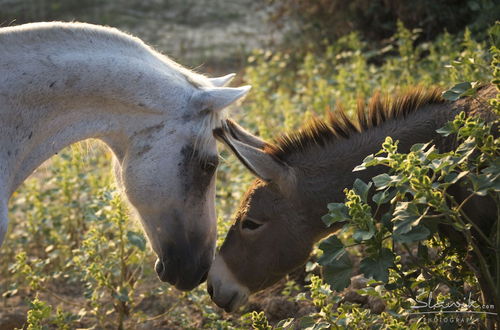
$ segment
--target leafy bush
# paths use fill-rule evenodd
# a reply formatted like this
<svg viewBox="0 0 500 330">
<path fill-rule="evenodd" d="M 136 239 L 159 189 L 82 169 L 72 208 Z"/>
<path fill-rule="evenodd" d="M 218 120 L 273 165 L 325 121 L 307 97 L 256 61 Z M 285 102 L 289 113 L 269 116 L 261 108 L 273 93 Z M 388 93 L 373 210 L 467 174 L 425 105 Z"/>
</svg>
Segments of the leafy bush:
<svg viewBox="0 0 500 330">
<path fill-rule="evenodd" d="M 473 274 L 486 279 L 486 286 L 481 285 L 482 294 L 489 299 L 480 304 L 499 306 L 498 275 L 500 268 L 500 256 L 495 252 L 498 248 L 499 236 L 496 231 L 486 232 L 470 219 L 463 209 L 473 196 L 491 196 L 495 201 L 500 213 L 500 168 L 497 163 L 500 152 L 500 138 L 492 136 L 492 126 L 500 124 L 498 120 L 492 123 L 486 123 L 477 118 L 467 117 L 462 113 L 440 132 L 444 135 L 457 134 L 460 143 L 456 150 L 446 153 L 439 153 L 431 143 L 414 145 L 408 154 L 397 153 L 397 143 L 388 137 L 379 153 L 368 156 L 358 170 L 377 165 L 388 166 L 388 172 L 375 177 L 367 184 L 359 180 L 354 183 L 354 188 L 346 191 L 346 204 L 329 204 L 330 213 L 323 218 L 328 225 L 340 221 L 348 222 L 343 231 L 352 232 L 352 239 L 342 242 L 335 234 L 320 244 L 323 254 L 319 261 L 324 267 L 325 279 L 337 292 L 348 286 L 353 268 L 345 245 L 363 245 L 363 257 L 359 265 L 360 271 L 368 278 L 373 278 L 401 300 L 403 296 L 420 302 L 440 284 L 445 284 L 451 293 L 435 298 L 443 302 L 463 301 L 468 293 L 464 291 L 465 281 L 471 281 Z M 466 241 L 463 247 L 456 248 L 459 242 L 451 243 L 440 236 L 438 228 L 442 224 L 450 226 L 465 237 Z M 456 200 L 449 191 L 451 186 L 458 182 L 471 193 L 461 202 Z M 411 256 L 412 264 L 403 264 L 398 256 L 404 249 Z M 393 311 L 401 315 L 412 309 L 406 304 L 401 304 Z M 378 191 L 370 198 L 376 205 L 375 211 L 368 204 L 372 186 Z M 428 249 L 437 249 L 440 257 L 431 257 Z M 385 205 L 389 206 L 387 212 L 380 214 Z M 474 237 L 473 232 L 478 232 L 480 237 Z M 476 292 L 474 299 L 480 300 Z M 422 311 L 429 312 L 433 309 L 426 309 Z"/>
<path fill-rule="evenodd" d="M 409 30 L 400 23 L 392 47 L 372 51 L 354 32 L 329 45 L 323 54 L 306 53 L 299 62 L 287 52 L 255 51 L 249 59 L 249 66 L 246 70 L 246 79 L 253 87 L 251 95 L 247 98 L 245 116 L 240 116 L 243 123 L 248 127 L 257 130 L 264 138 L 271 138 L 284 130 L 296 129 L 309 118 L 318 115 L 322 116 L 324 112 L 334 109 L 337 103 L 341 103 L 347 110 L 353 112 L 359 99 L 368 99 L 377 89 L 390 94 L 406 87 L 419 84 L 424 86 L 437 85 L 444 87 L 464 81 L 488 81 L 492 78 L 489 64 L 491 59 L 486 42 L 476 42 L 467 30 L 462 37 L 454 36 L 447 33 L 440 36 L 432 43 L 425 43 L 414 46 L 413 41 L 419 34 Z M 383 56 L 383 62 L 375 64 L 372 58 Z M 279 127 L 279 131 L 271 131 L 275 127 Z"/>
<path fill-rule="evenodd" d="M 367 278 L 373 278 L 372 285 L 377 287 L 376 293 L 388 302 L 390 316 L 370 319 L 371 324 L 387 324 L 387 318 L 394 322 L 403 321 L 418 327 L 421 319 L 428 326 L 450 326 L 447 321 L 428 319 L 426 313 L 439 313 L 428 304 L 415 309 L 415 303 L 431 301 L 432 293 L 440 286 L 446 286 L 447 293 L 439 293 L 432 302 L 437 306 L 445 306 L 438 310 L 466 310 L 473 307 L 475 312 L 500 313 L 500 256 L 497 252 L 500 248 L 500 139 L 498 129 L 500 122 L 499 95 L 491 100 L 480 100 L 485 104 L 489 103 L 498 116 L 493 122 L 487 122 L 477 117 L 466 117 L 463 112 L 437 132 L 444 136 L 456 135 L 459 144 L 456 149 L 446 153 L 440 153 L 431 143 L 413 145 L 409 153 L 403 154 L 397 151 L 397 142 L 387 137 L 380 151 L 374 155 L 369 155 L 354 171 L 374 166 L 386 166 L 388 171 L 375 177 L 367 184 L 358 179 L 354 183 L 353 188 L 345 190 L 346 202 L 328 204 L 329 213 L 322 218 L 328 226 L 338 222 L 346 222 L 340 235 L 331 235 L 318 246 L 323 252 L 318 262 L 323 266 L 324 279 L 335 291 L 341 291 L 349 285 L 354 271 L 354 265 L 348 251 L 362 246 L 363 250 L 359 270 Z M 342 326 L 353 326 L 342 313 L 344 308 L 333 308 L 332 302 L 339 302 L 338 298 L 316 278 L 311 281 L 312 299 L 319 304 L 322 312 L 312 321 L 318 329 L 320 324 Z M 488 196 L 495 202 L 499 216 L 489 232 L 470 219 L 464 209 L 473 197 Z M 455 86 L 444 95 L 452 99 L 474 92 L 469 82 Z M 443 225 L 453 228 L 465 241 L 451 241 L 440 235 L 439 228 Z M 450 187 L 457 184 L 465 187 L 470 194 L 462 200 L 454 199 Z M 493 46 L 494 59 L 492 63 L 495 84 L 499 87 L 499 49 Z M 485 314 L 470 321 L 466 325 L 487 326 L 495 322 Z M 401 252 L 405 250 L 411 259 L 411 263 L 402 263 Z M 453 304 L 466 302 L 468 306 L 464 309 Z M 329 293 L 318 297 L 319 288 Z M 474 292 L 470 290 L 471 284 L 481 289 Z M 430 249 L 440 252 L 431 257 Z M 371 202 L 376 206 L 375 210 L 370 206 Z"/>
<path fill-rule="evenodd" d="M 278 29 L 286 31 L 287 35 L 285 45 L 292 48 L 296 51 L 303 49 L 318 49 L 318 46 L 330 45 L 338 39 L 355 31 L 359 32 L 363 39 L 379 42 L 392 36 L 397 30 L 398 21 L 402 22 L 411 29 L 417 29 L 421 31 L 424 40 L 432 40 L 438 35 L 446 31 L 453 33 L 461 32 L 467 26 L 471 28 L 475 34 L 485 38 L 487 29 L 500 16 L 500 7 L 497 2 L 491 0 L 471 1 L 467 0 L 453 1 L 437 1 L 429 0 L 417 1 L 383 0 L 370 1 L 362 0 L 347 1 L 335 0 L 266 0 L 273 5 L 271 20 Z"/>
<path fill-rule="evenodd" d="M 93 144 L 64 150 L 33 175 L 14 195 L 10 204 L 11 223 L 7 240 L 0 252 L 0 290 L 4 307 L 18 303 L 29 308 L 29 323 L 32 328 L 73 328 L 93 326 L 115 328 L 161 327 L 222 329 L 235 328 L 265 328 L 271 326 L 263 314 L 227 315 L 214 306 L 203 286 L 188 293 L 180 293 L 168 285 L 159 282 L 152 266 L 154 262 L 152 253 L 143 247 L 145 242 L 138 225 L 129 218 L 116 194 L 109 168 L 110 155 Z M 250 57 L 245 79 L 254 87 L 242 110 L 234 115 L 242 125 L 266 138 L 270 138 L 286 129 L 295 129 L 308 119 L 331 109 L 340 101 L 349 110 L 354 109 L 359 97 L 368 97 L 376 88 L 390 93 L 411 84 L 451 86 L 462 81 L 488 81 L 491 77 L 487 42 L 476 42 L 467 31 L 462 37 L 444 33 L 431 43 L 412 44 L 417 35 L 400 24 L 392 49 L 369 50 L 356 33 L 346 36 L 328 46 L 322 55 L 309 53 L 299 60 L 283 52 L 257 51 Z M 273 326 L 286 329 L 301 321 L 302 326 L 320 327 L 328 325 L 340 327 L 383 323 L 395 329 L 407 327 L 406 318 L 395 314 L 410 303 L 399 298 L 407 295 L 405 282 L 396 282 L 397 287 L 390 291 L 375 279 L 361 293 L 382 300 L 387 304 L 386 311 L 378 315 L 356 304 L 341 303 L 342 296 L 333 292 L 320 278 L 309 275 L 309 283 L 295 298 L 313 305 L 317 310 L 300 320 L 284 320 Z M 219 244 L 230 225 L 228 220 L 252 177 L 225 150 L 222 155 L 229 160 L 221 163 L 218 173 L 217 208 L 219 215 Z M 455 271 L 447 262 L 460 264 L 451 255 L 448 259 L 435 261 L 440 279 Z M 364 204 L 351 195 L 353 208 L 360 207 L 357 213 L 365 215 Z M 472 286 L 475 282 L 470 272 L 462 266 L 465 277 L 460 280 Z M 389 284 L 401 277 L 394 269 L 388 273 Z M 496 80 L 500 80 L 498 65 L 500 58 L 495 54 Z M 291 300 L 296 289 L 292 283 L 286 289 Z M 428 250 L 430 254 L 444 243 L 436 242 Z M 414 327 L 425 327 L 424 321 L 415 320 Z M 427 280 L 419 278 L 416 284 L 420 285 Z M 409 282 L 412 274 L 403 274 Z M 400 259 L 391 255 L 397 265 Z M 375 232 L 382 230 L 375 225 Z"/>
<path fill-rule="evenodd" d="M 443 135 L 456 134 L 462 143 L 452 152 L 441 154 L 429 143 L 414 146 L 409 154 L 397 153 L 397 143 L 388 138 L 379 154 L 367 157 L 362 166 L 387 165 L 388 173 L 374 178 L 369 184 L 356 180 L 353 189 L 346 190 L 346 203 L 329 204 L 330 213 L 323 218 L 328 225 L 338 221 L 348 222 L 340 234 L 329 237 L 320 244 L 322 254 L 318 261 L 323 267 L 324 284 L 322 279 L 312 276 L 308 294 L 300 294 L 296 299 L 312 301 L 319 312 L 296 320 L 284 320 L 275 326 L 279 329 L 295 326 L 317 329 L 374 326 L 394 329 L 450 327 L 449 320 L 409 314 L 417 301 L 426 301 L 430 293 L 439 289 L 432 302 L 444 305 L 469 298 L 478 312 L 497 312 L 498 284 L 497 226 L 492 232 L 482 233 L 479 243 L 472 239 L 472 232 L 476 229 L 464 214 L 463 207 L 472 196 L 490 194 L 500 207 L 498 156 L 499 152 L 498 121 L 487 123 L 477 118 L 466 118 L 462 114 L 440 131 Z M 286 67 L 287 54 L 256 54 L 262 57 L 258 67 L 249 70 L 258 80 L 256 97 L 267 95 L 262 101 L 258 114 L 267 117 L 272 112 L 291 127 L 297 127 L 301 123 L 286 119 L 304 120 L 294 111 L 302 105 L 313 116 L 315 110 L 330 109 L 336 101 L 335 92 L 339 91 L 349 109 L 353 109 L 358 94 L 346 90 L 371 90 L 380 85 L 396 90 L 395 81 L 403 86 L 421 80 L 436 84 L 456 82 L 465 78 L 487 80 L 493 70 L 493 82 L 498 85 L 500 72 L 498 47 L 492 46 L 493 60 L 491 70 L 487 68 L 484 51 L 478 62 L 471 58 L 472 49 L 487 49 L 484 45 L 473 42 L 467 31 L 462 43 L 453 43 L 447 33 L 431 44 L 429 57 L 421 57 L 424 46 L 413 47 L 414 34 L 400 25 L 398 35 L 400 57 L 386 58 L 386 62 L 378 67 L 367 64 L 365 53 L 353 51 L 359 48 L 359 41 L 355 34 L 339 41 L 334 47 L 347 40 L 352 50 L 344 57 L 337 55 L 334 65 L 325 65 L 312 55 L 307 55 L 297 71 L 290 72 Z M 359 294 L 380 299 L 385 303 L 385 310 L 379 315 L 359 305 L 345 302 L 341 290 L 348 286 L 356 267 L 370 280 L 367 287 L 355 291 Z M 438 234 L 436 223 L 437 218 L 464 234 L 467 240 L 462 248 L 457 248 Z M 450 185 L 459 181 L 470 189 L 470 196 L 459 205 L 447 192 Z M 451 100 L 474 93 L 473 83 L 462 83 L 451 88 L 444 96 Z M 493 300 L 482 301 L 476 276 L 488 275 L 490 286 L 481 289 L 496 296 Z M 465 320 L 467 326 L 478 326 L 492 321 L 483 316 Z M 274 135 L 267 130 L 269 118 L 264 126 L 257 116 L 255 123 L 263 136 Z M 260 314 L 254 314 L 254 329 L 265 323 Z M 359 266 L 353 263 L 348 251 L 361 259 Z M 456 59 L 445 58 L 453 64 L 439 63 L 445 53 Z M 489 101 L 498 113 L 498 97 Z M 280 84 L 281 79 L 295 83 L 294 87 Z M 368 197 L 378 206 L 375 210 L 368 205 Z M 390 208 L 382 215 L 378 214 L 384 205 Z M 361 79 L 355 81 L 340 79 L 346 76 Z M 471 262 L 471 256 L 477 256 L 480 263 Z M 349 76 L 342 72 L 351 68 Z M 261 72 L 271 74 L 258 77 Z M 332 54 L 343 54 L 336 49 Z"/>
</svg>

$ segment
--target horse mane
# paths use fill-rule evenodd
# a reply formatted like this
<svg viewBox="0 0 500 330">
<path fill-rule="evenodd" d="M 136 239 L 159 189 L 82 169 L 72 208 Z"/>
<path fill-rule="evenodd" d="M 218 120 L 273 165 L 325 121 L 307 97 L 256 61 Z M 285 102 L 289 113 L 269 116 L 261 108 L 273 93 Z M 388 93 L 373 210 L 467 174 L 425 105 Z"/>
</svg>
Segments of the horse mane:
<svg viewBox="0 0 500 330">
<path fill-rule="evenodd" d="M 398 119 L 402 119 L 427 105 L 442 103 L 446 101 L 441 97 L 442 91 L 439 87 L 427 88 L 417 86 L 409 89 L 394 97 L 390 97 L 377 92 L 372 96 L 367 106 L 363 100 L 358 100 L 356 115 L 354 119 L 350 119 L 342 105 L 338 104 L 335 111 L 327 111 L 327 120 L 314 118 L 303 127 L 297 131 L 288 133 L 276 138 L 274 144 L 269 144 L 264 148 L 265 152 L 283 160 L 291 154 L 304 151 L 314 145 L 318 145 L 322 146 L 335 140 L 341 138 L 349 138 L 352 134 L 359 133 L 380 125 L 390 120 Z"/>
<path fill-rule="evenodd" d="M 128 33 L 112 27 L 103 26 L 80 22 L 70 22 L 55 21 L 51 22 L 37 22 L 0 28 L 0 44 L 10 45 L 9 46 L 0 48 L 0 57 L 3 52 L 11 52 L 13 47 L 16 45 L 23 47 L 28 43 L 33 41 L 42 42 L 45 44 L 58 43 L 60 47 L 70 49 L 76 46 L 85 49 L 90 50 L 98 48 L 104 48 L 109 49 L 114 48 L 132 57 L 135 56 L 145 60 L 150 59 L 156 59 L 168 66 L 171 74 L 185 80 L 196 88 L 200 88 L 206 86 L 210 86 L 206 77 L 201 74 L 182 66 L 144 42 L 140 39 Z"/>
</svg>

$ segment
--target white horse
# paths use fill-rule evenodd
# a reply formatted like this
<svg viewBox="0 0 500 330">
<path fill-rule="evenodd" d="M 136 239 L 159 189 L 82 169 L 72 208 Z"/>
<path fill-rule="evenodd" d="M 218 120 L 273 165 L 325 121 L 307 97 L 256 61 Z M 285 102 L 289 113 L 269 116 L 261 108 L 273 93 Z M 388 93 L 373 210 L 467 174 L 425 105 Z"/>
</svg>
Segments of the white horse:
<svg viewBox="0 0 500 330">
<path fill-rule="evenodd" d="M 8 225 L 7 204 L 13 192 L 40 164 L 66 146 L 89 137 L 104 140 L 116 157 L 115 173 L 118 184 L 139 215 L 152 247 L 158 257 L 155 268 L 161 280 L 171 283 L 181 290 L 190 290 L 203 281 L 213 259 L 216 237 L 215 192 L 215 175 L 218 159 L 216 143 L 212 136 L 212 129 L 219 126 L 224 116 L 223 109 L 245 95 L 251 87 L 228 88 L 224 87 L 235 74 L 213 79 L 191 72 L 150 48 L 140 40 L 115 29 L 87 24 L 53 22 L 49 23 L 36 23 L 0 29 L 0 247 L 5 237 Z"/>
</svg>

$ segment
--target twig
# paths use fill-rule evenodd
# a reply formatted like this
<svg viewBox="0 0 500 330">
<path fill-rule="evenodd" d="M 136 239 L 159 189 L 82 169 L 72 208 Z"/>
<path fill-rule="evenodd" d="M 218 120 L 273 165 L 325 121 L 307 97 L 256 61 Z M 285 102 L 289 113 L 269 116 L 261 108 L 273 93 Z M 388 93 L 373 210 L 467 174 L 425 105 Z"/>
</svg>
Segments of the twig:
<svg viewBox="0 0 500 330">
<path fill-rule="evenodd" d="M 63 298 L 57 294 L 50 290 L 46 288 L 41 288 L 41 292 L 42 291 L 52 296 L 57 299 L 66 304 L 72 305 L 77 307 L 81 308 L 85 307 L 80 304 L 75 303 Z"/>
</svg>

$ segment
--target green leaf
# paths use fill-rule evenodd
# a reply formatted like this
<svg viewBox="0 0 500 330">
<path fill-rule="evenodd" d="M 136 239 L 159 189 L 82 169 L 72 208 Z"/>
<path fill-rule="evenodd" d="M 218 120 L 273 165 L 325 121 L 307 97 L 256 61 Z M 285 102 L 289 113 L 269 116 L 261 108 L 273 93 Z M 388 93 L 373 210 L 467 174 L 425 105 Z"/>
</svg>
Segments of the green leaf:
<svg viewBox="0 0 500 330">
<path fill-rule="evenodd" d="M 380 221 L 388 230 L 392 231 L 393 229 L 393 224 L 391 220 L 392 220 L 393 216 L 391 211 L 387 211 L 389 212 L 384 213 L 381 218 Z"/>
<path fill-rule="evenodd" d="M 325 215 L 322 217 L 322 221 L 324 222 L 327 227 L 330 227 L 333 223 L 346 221 L 350 220 L 350 218 L 348 214 L 348 208 L 342 203 L 329 203 L 327 207 L 328 207 L 329 213 Z"/>
<path fill-rule="evenodd" d="M 454 132 L 453 129 L 452 123 L 451 122 L 447 122 L 444 126 L 436 130 L 437 133 L 443 136 L 448 136 Z"/>
<path fill-rule="evenodd" d="M 419 241 L 427 239 L 430 234 L 430 232 L 428 228 L 422 225 L 421 225 L 414 227 L 408 232 L 404 234 L 402 234 L 394 232 L 393 236 L 394 240 L 403 243 L 409 243 L 417 241 Z"/>
<path fill-rule="evenodd" d="M 357 165 L 352 171 L 353 172 L 361 171 L 366 169 L 366 166 L 362 164 L 361 165 Z"/>
<path fill-rule="evenodd" d="M 384 190 L 373 195 L 372 200 L 378 205 L 383 204 L 389 201 L 390 199 L 390 195 L 387 190 Z"/>
<path fill-rule="evenodd" d="M 283 329 L 292 328 L 293 322 L 294 322 L 294 318 L 287 318 L 289 319 L 284 319 L 280 321 L 275 325 L 274 329 L 278 330 L 279 329 Z"/>
<path fill-rule="evenodd" d="M 413 145 L 412 145 L 410 149 L 411 152 L 423 151 L 428 147 L 430 143 L 418 143 Z"/>
<path fill-rule="evenodd" d="M 127 233 L 127 237 L 130 243 L 138 248 L 142 251 L 144 251 L 146 247 L 146 239 L 139 233 L 131 231 L 128 231 Z"/>
<path fill-rule="evenodd" d="M 373 182 L 369 182 L 368 184 L 365 183 L 361 180 L 357 178 L 354 183 L 353 185 L 353 189 L 356 194 L 360 196 L 363 202 L 367 203 L 367 198 L 370 187 L 371 189 L 372 183 Z"/>
<path fill-rule="evenodd" d="M 465 82 L 457 84 L 450 89 L 446 91 L 442 94 L 443 98 L 449 101 L 455 101 L 459 99 L 462 96 L 467 93 L 470 93 L 470 89 L 472 89 L 472 84 L 469 82 Z"/>
<path fill-rule="evenodd" d="M 318 322 L 311 328 L 311 330 L 315 330 L 330 329 L 331 328 L 331 324 L 327 322 L 320 322 L 322 321 Z"/>
<path fill-rule="evenodd" d="M 352 236 L 355 241 L 358 242 L 366 241 L 370 239 L 374 236 L 375 232 L 375 227 L 374 225 L 370 223 L 369 225 L 369 229 L 367 230 L 363 230 L 359 229 L 354 232 Z"/>
<path fill-rule="evenodd" d="M 409 232 L 414 226 L 418 225 L 419 221 L 420 215 L 418 208 L 416 205 L 410 202 L 399 202 L 396 206 L 394 213 L 394 219 L 393 217 L 394 225 L 394 233 L 400 234 L 404 234 Z"/>
<path fill-rule="evenodd" d="M 394 178 L 389 175 L 390 174 L 384 173 L 383 173 L 372 178 L 372 180 L 375 185 L 378 189 L 383 189 L 387 187 L 390 183 L 392 183 Z"/>
<path fill-rule="evenodd" d="M 357 166 L 353 169 L 353 172 L 364 170 L 365 170 L 367 165 L 374 160 L 374 156 L 373 155 L 369 155 L 363 160 L 362 164 L 361 164 Z"/>
<path fill-rule="evenodd" d="M 299 329 L 308 329 L 314 326 L 316 322 L 316 321 L 313 317 L 309 316 L 305 316 L 301 318 L 299 323 L 300 325 Z"/>
<path fill-rule="evenodd" d="M 452 91 L 448 90 L 442 94 L 442 97 L 446 100 L 451 101 L 455 101 L 459 99 L 460 98 L 460 94 L 458 94 Z"/>
<path fill-rule="evenodd" d="M 337 236 L 333 235 L 326 239 L 321 242 L 318 248 L 323 251 L 323 255 L 318 259 L 318 263 L 324 266 L 329 265 L 336 262 L 345 252 L 344 246 Z"/>
<path fill-rule="evenodd" d="M 329 284 L 332 290 L 341 291 L 350 285 L 353 269 L 353 265 L 351 259 L 346 251 L 336 262 L 322 268 L 323 276 L 325 282 Z"/>
<path fill-rule="evenodd" d="M 457 182 L 469 173 L 469 171 L 463 171 L 459 173 L 453 172 L 452 172 L 448 174 L 444 177 L 444 182 L 448 183 L 453 184 Z"/>
<path fill-rule="evenodd" d="M 378 281 L 383 281 L 381 282 L 388 283 L 389 269 L 394 263 L 394 254 L 390 250 L 386 248 L 382 248 L 377 256 L 373 257 L 368 257 L 363 259 L 360 264 L 360 269 L 366 278 L 373 278 Z"/>
<path fill-rule="evenodd" d="M 472 88 L 472 84 L 469 82 L 461 82 L 463 83 L 459 83 L 452 87 L 450 90 L 456 93 L 463 93 L 471 88 Z"/>
<path fill-rule="evenodd" d="M 480 174 L 478 175 L 472 174 L 468 177 L 472 183 L 474 193 L 480 196 L 485 196 L 489 190 L 498 191 L 500 190 L 500 182 L 496 176 L 489 174 Z"/>
<path fill-rule="evenodd" d="M 373 154 L 366 156 L 361 165 L 356 166 L 353 170 L 353 172 L 364 170 L 368 167 L 370 167 L 378 165 L 383 164 L 386 159 L 385 157 L 375 157 Z"/>
</svg>

